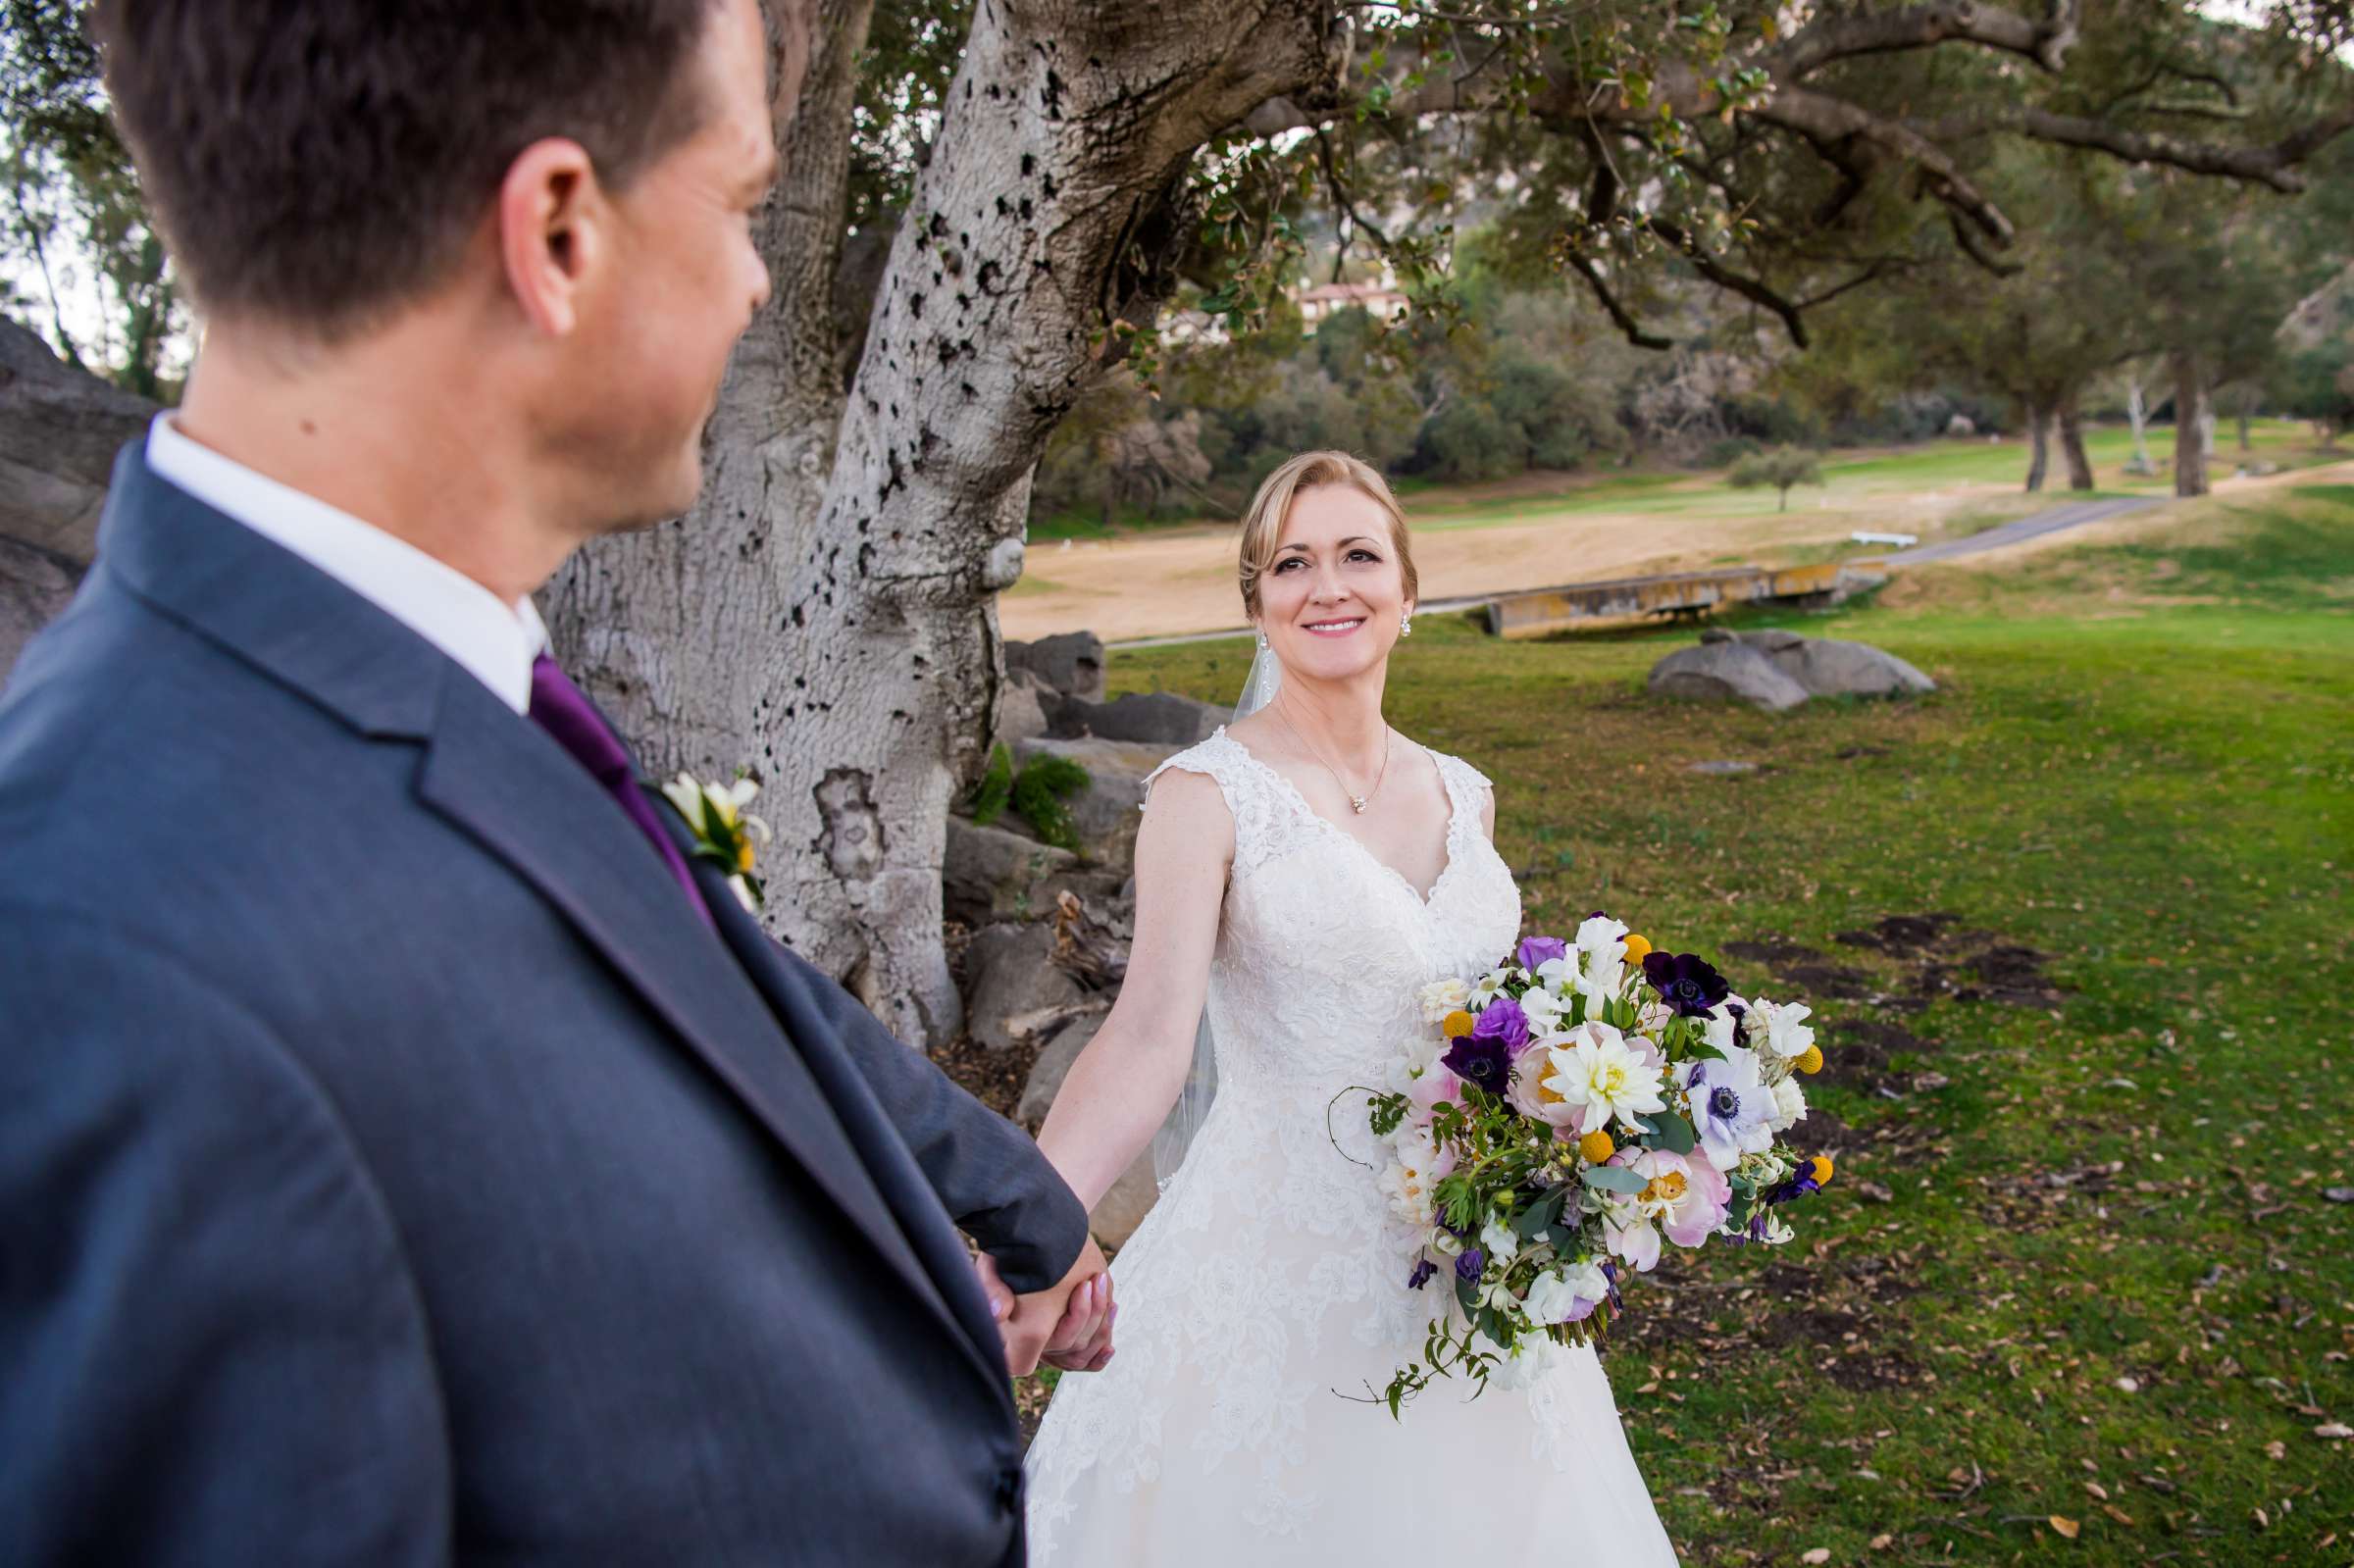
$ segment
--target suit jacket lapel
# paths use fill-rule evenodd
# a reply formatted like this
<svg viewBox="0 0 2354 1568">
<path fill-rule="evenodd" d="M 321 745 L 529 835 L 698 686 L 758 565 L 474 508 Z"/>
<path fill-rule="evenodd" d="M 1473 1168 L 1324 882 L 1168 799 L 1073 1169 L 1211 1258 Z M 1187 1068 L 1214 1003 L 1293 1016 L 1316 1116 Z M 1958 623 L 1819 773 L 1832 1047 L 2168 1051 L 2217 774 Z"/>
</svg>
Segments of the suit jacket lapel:
<svg viewBox="0 0 2354 1568">
<path fill-rule="evenodd" d="M 864 1157 L 913 1247 L 922 1258 L 994 1382 L 1003 1384 L 1002 1340 L 961 1240 L 931 1190 L 930 1184 L 859 1070 L 818 1018 L 805 986 L 773 938 L 735 897 L 723 873 L 709 861 L 691 858 L 690 863 L 728 947 L 768 1002 Z M 681 824 L 673 828 L 683 851 L 692 849 Z"/>
<path fill-rule="evenodd" d="M 602 787 L 551 739 L 467 678 L 446 682 L 441 711 L 416 783 L 420 799 L 473 835 L 554 904 L 846 1213 L 855 1228 L 943 1314 L 952 1316 L 868 1170 L 798 1056 L 790 1049 L 766 1052 L 754 1067 L 745 1054 L 777 1037 L 777 1025 L 736 965 L 687 906 L 660 856 Z"/>
</svg>

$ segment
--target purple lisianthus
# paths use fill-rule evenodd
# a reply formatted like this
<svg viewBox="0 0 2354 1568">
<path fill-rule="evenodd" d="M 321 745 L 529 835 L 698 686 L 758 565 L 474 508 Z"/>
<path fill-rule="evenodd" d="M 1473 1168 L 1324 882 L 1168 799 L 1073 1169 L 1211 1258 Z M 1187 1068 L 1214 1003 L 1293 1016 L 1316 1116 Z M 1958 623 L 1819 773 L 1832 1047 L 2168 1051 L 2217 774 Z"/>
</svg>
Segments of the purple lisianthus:
<svg viewBox="0 0 2354 1568">
<path fill-rule="evenodd" d="M 1458 1280 L 1465 1284 L 1477 1284 L 1484 1268 L 1485 1257 L 1482 1248 L 1470 1247 L 1463 1250 L 1456 1259 L 1455 1270 Z"/>
<path fill-rule="evenodd" d="M 1759 1201 L 1761 1206 L 1776 1205 L 1820 1191 L 1822 1185 L 1816 1177 L 1817 1164 L 1812 1156 L 1801 1161 L 1793 1174 L 1761 1195 Z"/>
<path fill-rule="evenodd" d="M 1669 954 L 1656 950 L 1644 955 L 1643 967 L 1646 978 L 1672 1011 L 1684 1017 L 1703 1017 L 1731 994 L 1729 986 L 1717 971 L 1695 954 Z"/>
<path fill-rule="evenodd" d="M 1515 962 L 1521 968 L 1532 972 L 1545 962 L 1565 958 L 1567 954 L 1567 941 L 1558 936 L 1533 936 L 1521 939 L 1515 953 Z"/>
<path fill-rule="evenodd" d="M 1407 1285 L 1409 1290 L 1419 1290 L 1437 1273 L 1436 1266 L 1427 1256 L 1417 1261 L 1407 1281 Z"/>
</svg>

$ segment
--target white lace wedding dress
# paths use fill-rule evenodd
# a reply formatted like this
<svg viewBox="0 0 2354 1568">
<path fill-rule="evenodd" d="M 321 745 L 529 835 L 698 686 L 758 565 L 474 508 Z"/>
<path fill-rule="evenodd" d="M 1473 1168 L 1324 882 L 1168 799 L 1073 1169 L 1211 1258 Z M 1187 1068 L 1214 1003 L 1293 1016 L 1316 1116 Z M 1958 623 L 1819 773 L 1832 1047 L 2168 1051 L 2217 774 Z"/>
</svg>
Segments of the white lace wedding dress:
<svg viewBox="0 0 2354 1568">
<path fill-rule="evenodd" d="M 1548 1347 L 1550 1363 L 1531 1388 L 1466 1398 L 1467 1385 L 1443 1380 L 1406 1407 L 1403 1422 L 1367 1400 L 1418 1347 L 1438 1294 L 1406 1288 L 1407 1239 L 1378 1190 L 1361 1095 L 1334 1096 L 1353 1086 L 1379 1085 L 1400 1042 L 1424 1031 L 1416 994 L 1428 981 L 1483 971 L 1518 936 L 1518 889 L 1479 825 L 1485 778 L 1460 760 L 1433 753 L 1452 803 L 1445 867 L 1426 898 L 1351 835 L 1310 810 L 1295 786 L 1223 732 L 1164 763 L 1214 778 L 1235 820 L 1236 847 L 1207 991 L 1219 1085 L 1212 1107 L 1180 1171 L 1116 1260 L 1116 1356 L 1102 1373 L 1063 1377 L 1027 1459 L 1031 1562 L 1041 1568 L 1254 1568 L 1257 1565 L 1594 1562 L 1628 1568 L 1676 1562 L 1626 1442 L 1609 1384 L 1591 1349 Z"/>
</svg>

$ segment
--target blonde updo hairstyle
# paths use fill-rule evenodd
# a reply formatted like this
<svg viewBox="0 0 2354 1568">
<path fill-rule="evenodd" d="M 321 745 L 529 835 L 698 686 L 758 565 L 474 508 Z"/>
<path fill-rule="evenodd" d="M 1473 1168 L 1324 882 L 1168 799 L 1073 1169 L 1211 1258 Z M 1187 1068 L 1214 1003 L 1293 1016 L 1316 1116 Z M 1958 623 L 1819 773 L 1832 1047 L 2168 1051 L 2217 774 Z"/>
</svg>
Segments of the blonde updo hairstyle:
<svg viewBox="0 0 2354 1568">
<path fill-rule="evenodd" d="M 1255 625 L 1260 612 L 1259 582 L 1274 566 L 1288 515 L 1298 491 L 1324 485 L 1347 485 L 1375 500 L 1388 519 L 1392 546 L 1401 569 L 1405 595 L 1409 602 L 1418 601 L 1418 578 L 1411 554 L 1407 525 L 1401 507 L 1379 472 L 1356 456 L 1334 449 L 1298 454 L 1276 469 L 1260 485 L 1242 522 L 1239 548 L 1239 585 L 1249 616 Z"/>
</svg>

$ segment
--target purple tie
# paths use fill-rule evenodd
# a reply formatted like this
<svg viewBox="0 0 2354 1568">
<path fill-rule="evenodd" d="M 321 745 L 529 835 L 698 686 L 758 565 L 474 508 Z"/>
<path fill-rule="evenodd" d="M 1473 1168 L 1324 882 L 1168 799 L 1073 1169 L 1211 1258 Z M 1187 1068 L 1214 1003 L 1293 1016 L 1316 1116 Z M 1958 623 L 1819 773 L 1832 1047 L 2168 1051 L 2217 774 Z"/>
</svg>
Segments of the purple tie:
<svg viewBox="0 0 2354 1568">
<path fill-rule="evenodd" d="M 584 693 L 568 679 L 551 656 L 543 653 L 535 658 L 529 715 L 606 789 L 622 809 L 651 841 L 706 925 L 715 924 L 685 859 L 656 815 L 639 782 L 630 755 Z"/>
</svg>

